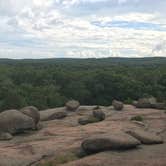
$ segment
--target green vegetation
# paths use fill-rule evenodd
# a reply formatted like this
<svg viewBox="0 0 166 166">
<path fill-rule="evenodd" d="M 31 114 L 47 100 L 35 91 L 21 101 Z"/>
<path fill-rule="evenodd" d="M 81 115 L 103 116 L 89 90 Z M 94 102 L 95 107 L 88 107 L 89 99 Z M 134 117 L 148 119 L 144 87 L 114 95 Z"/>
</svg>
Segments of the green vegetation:
<svg viewBox="0 0 166 166">
<path fill-rule="evenodd" d="M 0 59 L 0 111 L 5 109 L 18 108 L 28 105 L 33 105 L 41 109 L 51 108 L 61 106 L 63 106 L 66 101 L 70 99 L 74 99 L 79 100 L 81 104 L 88 105 L 110 105 L 113 99 L 124 101 L 130 104 L 132 100 L 136 100 L 146 94 L 156 97 L 161 101 L 166 100 L 166 58 L 149 58 L 139 59 L 108 58 L 104 59 L 86 59 L 82 60 L 78 59 L 56 59 L 34 60 L 16 60 Z"/>
<path fill-rule="evenodd" d="M 135 116 L 130 119 L 133 121 L 138 121 L 142 122 L 144 119 L 142 116 L 138 115 L 139 116 Z"/>
<path fill-rule="evenodd" d="M 80 159 L 76 156 L 77 155 L 71 152 L 69 152 L 61 155 L 57 155 L 55 159 L 54 157 L 54 160 L 46 162 L 42 164 L 38 164 L 38 166 L 54 166 L 67 163 L 75 160 Z"/>
</svg>

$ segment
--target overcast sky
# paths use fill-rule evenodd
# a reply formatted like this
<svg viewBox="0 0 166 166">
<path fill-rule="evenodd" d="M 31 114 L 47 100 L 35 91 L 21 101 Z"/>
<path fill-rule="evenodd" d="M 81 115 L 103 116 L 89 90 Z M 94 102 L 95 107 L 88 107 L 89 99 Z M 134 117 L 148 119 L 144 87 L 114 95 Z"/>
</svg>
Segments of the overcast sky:
<svg viewBox="0 0 166 166">
<path fill-rule="evenodd" d="M 85 58 L 118 57 L 133 57 L 166 56 L 166 0 L 0 0 L 0 58 L 56 58 L 62 57 Z"/>
</svg>

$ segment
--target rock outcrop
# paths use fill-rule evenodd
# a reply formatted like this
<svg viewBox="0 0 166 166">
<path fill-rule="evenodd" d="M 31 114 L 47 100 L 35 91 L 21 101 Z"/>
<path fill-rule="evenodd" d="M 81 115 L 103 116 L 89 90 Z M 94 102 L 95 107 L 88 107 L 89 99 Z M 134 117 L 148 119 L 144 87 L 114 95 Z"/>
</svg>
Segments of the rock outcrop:
<svg viewBox="0 0 166 166">
<path fill-rule="evenodd" d="M 62 119 L 66 117 L 67 115 L 66 108 L 64 107 L 59 107 L 61 108 L 50 109 L 42 111 L 40 111 L 40 117 L 41 121 L 46 121 L 58 119 Z"/>
<path fill-rule="evenodd" d="M 137 129 L 133 130 L 129 130 L 125 132 L 137 139 L 143 144 L 162 144 L 163 142 L 162 138 L 159 136 L 153 133 L 147 131 Z"/>
<path fill-rule="evenodd" d="M 35 126 L 34 120 L 30 117 L 24 114 L 19 111 L 15 110 L 8 110 L 6 111 L 5 111 L 1 113 L 0 114 L 0 131 L 1 135 L 3 133 L 15 134 L 24 132 L 26 130 L 33 129 Z"/>
<path fill-rule="evenodd" d="M 40 115 L 39 111 L 36 107 L 32 106 L 28 106 L 23 108 L 20 110 L 23 114 L 24 114 L 30 117 L 34 120 L 35 124 L 37 125 L 40 120 Z"/>
<path fill-rule="evenodd" d="M 131 136 L 128 135 L 124 133 L 113 133 L 111 134 L 106 134 L 95 136 L 94 136 L 83 141 L 81 147 L 82 145 L 83 150 L 88 153 L 95 153 L 103 151 L 112 150 L 125 150 L 137 147 L 140 143 L 139 141 Z"/>
</svg>

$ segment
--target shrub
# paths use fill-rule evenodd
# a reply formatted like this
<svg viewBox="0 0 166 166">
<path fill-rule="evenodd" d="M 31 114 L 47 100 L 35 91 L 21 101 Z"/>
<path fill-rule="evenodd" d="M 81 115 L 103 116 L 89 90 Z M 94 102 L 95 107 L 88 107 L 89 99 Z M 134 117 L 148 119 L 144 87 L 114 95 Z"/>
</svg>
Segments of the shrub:
<svg viewBox="0 0 166 166">
<path fill-rule="evenodd" d="M 133 121 L 141 121 L 142 122 L 144 120 L 142 116 L 138 115 L 139 116 L 135 116 L 130 119 Z"/>
</svg>

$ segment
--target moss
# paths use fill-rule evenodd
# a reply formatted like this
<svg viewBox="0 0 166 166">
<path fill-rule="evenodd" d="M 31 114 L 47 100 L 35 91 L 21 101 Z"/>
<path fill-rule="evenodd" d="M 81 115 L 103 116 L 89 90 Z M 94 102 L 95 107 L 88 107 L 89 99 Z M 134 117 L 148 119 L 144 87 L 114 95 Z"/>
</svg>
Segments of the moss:
<svg viewBox="0 0 166 166">
<path fill-rule="evenodd" d="M 37 166 L 56 166 L 60 164 L 64 164 L 69 162 L 72 161 L 79 159 L 77 155 L 74 153 L 71 152 L 67 153 L 58 155 L 53 159 L 55 160 L 45 162 L 44 164 L 40 164 Z"/>
<path fill-rule="evenodd" d="M 141 121 L 142 122 L 144 120 L 142 116 L 138 115 L 139 116 L 135 116 L 130 119 L 133 121 Z"/>
<path fill-rule="evenodd" d="M 130 98 L 126 98 L 128 99 L 124 100 L 124 103 L 127 104 L 132 104 L 133 102 L 134 101 Z"/>
</svg>

